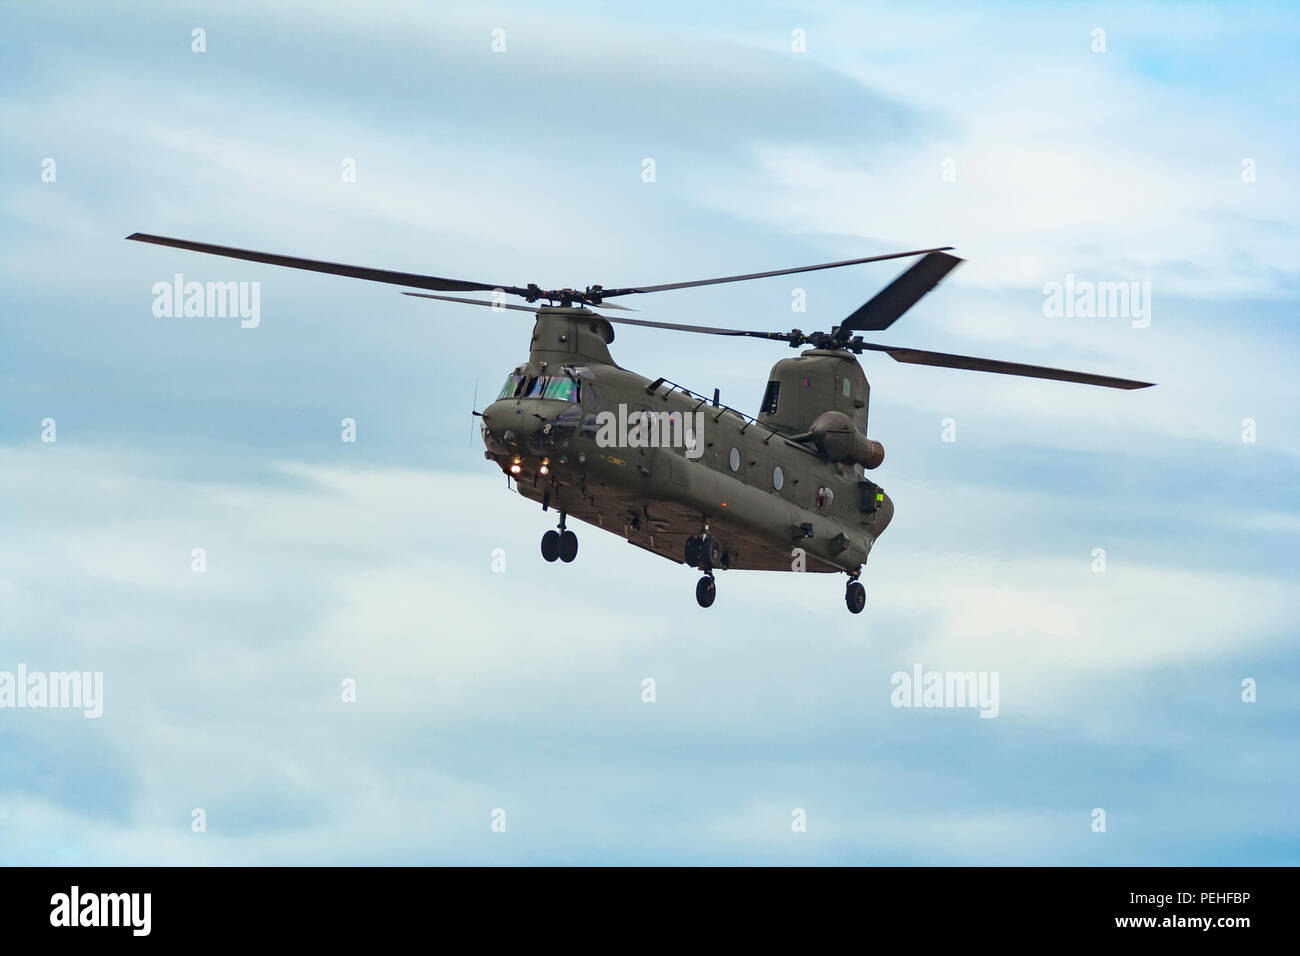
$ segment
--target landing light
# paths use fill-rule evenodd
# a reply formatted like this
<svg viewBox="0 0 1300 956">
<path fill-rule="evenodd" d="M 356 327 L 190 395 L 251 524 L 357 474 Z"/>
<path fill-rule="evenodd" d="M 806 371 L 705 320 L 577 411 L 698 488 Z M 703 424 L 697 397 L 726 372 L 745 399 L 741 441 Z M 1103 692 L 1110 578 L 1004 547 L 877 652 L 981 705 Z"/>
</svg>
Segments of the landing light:
<svg viewBox="0 0 1300 956">
<path fill-rule="evenodd" d="M 515 475 L 518 475 L 521 471 L 521 460 L 518 458 L 514 458 L 510 467 L 510 472 Z"/>
</svg>

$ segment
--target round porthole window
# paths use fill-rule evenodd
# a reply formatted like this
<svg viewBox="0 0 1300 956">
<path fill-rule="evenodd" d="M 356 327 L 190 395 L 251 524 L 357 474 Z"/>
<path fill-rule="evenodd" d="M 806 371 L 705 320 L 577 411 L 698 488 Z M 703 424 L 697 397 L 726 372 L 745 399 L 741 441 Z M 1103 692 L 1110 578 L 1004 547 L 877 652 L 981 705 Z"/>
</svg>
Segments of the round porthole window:
<svg viewBox="0 0 1300 956">
<path fill-rule="evenodd" d="M 773 473 L 773 485 L 776 490 L 781 490 L 783 486 L 784 480 L 783 472 L 780 466 L 775 466 Z"/>
<path fill-rule="evenodd" d="M 738 449 L 733 447 L 730 451 L 729 460 L 730 467 L 733 472 L 735 472 L 739 470 L 741 463 L 741 457 Z"/>
</svg>

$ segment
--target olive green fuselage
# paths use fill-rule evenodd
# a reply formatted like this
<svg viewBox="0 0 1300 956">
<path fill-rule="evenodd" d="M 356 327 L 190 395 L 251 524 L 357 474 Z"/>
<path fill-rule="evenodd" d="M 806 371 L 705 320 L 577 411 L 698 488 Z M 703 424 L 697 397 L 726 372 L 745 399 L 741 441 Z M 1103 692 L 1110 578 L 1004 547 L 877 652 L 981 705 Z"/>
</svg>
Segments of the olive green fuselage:
<svg viewBox="0 0 1300 956">
<path fill-rule="evenodd" d="M 857 360 L 847 352 L 811 350 L 776 364 L 757 420 L 659 378 L 653 381 L 616 365 L 608 350 L 613 328 L 594 312 L 573 308 L 542 308 L 537 317 L 528 362 L 515 369 L 500 396 L 482 412 L 486 456 L 497 463 L 525 497 L 626 538 L 629 542 L 683 564 L 686 538 L 707 532 L 718 539 L 725 553 L 721 568 L 858 572 L 893 513 L 892 501 L 851 461 L 833 461 L 806 437 L 809 425 L 821 412 L 842 411 L 865 437 L 870 389 Z"/>
</svg>

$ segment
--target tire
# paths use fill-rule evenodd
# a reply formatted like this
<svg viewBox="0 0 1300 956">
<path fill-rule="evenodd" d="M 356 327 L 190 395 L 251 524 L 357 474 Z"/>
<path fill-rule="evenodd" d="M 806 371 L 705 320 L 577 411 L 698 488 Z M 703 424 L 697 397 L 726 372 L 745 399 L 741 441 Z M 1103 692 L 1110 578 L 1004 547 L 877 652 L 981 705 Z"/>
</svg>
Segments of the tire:
<svg viewBox="0 0 1300 956">
<path fill-rule="evenodd" d="M 697 584 L 696 591 L 696 595 L 697 603 L 703 608 L 708 608 L 713 604 L 716 597 L 716 587 L 713 577 L 706 576 L 701 578 Z"/>
<path fill-rule="evenodd" d="M 864 586 L 858 581 L 852 581 L 847 585 L 845 600 L 849 611 L 854 614 L 861 613 L 865 606 L 866 602 L 866 594 Z"/>
<path fill-rule="evenodd" d="M 578 541 L 575 533 L 569 530 L 565 530 L 559 536 L 558 548 L 560 560 L 566 563 L 572 562 L 575 558 L 578 552 Z"/>
<path fill-rule="evenodd" d="M 560 550 L 560 534 L 554 530 L 549 530 L 543 536 L 541 542 L 541 552 L 544 559 L 548 562 L 555 562 L 559 556 Z"/>
<path fill-rule="evenodd" d="M 708 563 L 708 568 L 716 568 L 722 565 L 723 551 L 720 543 L 715 536 L 709 535 L 703 540 L 703 554 Z"/>
<path fill-rule="evenodd" d="M 690 567 L 698 567 L 702 549 L 700 539 L 696 537 L 689 537 L 685 540 L 684 551 L 684 555 L 685 563 Z"/>
</svg>

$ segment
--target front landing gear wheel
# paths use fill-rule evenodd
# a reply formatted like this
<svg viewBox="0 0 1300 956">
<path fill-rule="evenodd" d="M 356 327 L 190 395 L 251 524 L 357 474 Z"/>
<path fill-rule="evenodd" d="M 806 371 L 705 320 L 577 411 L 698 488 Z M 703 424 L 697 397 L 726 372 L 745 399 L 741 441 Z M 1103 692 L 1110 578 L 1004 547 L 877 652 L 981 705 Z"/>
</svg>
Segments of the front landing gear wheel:
<svg viewBox="0 0 1300 956">
<path fill-rule="evenodd" d="M 541 552 L 544 559 L 548 562 L 555 562 L 560 555 L 561 541 L 560 533 L 554 530 L 549 530 L 543 536 L 541 542 Z"/>
<path fill-rule="evenodd" d="M 699 537 L 689 537 L 685 540 L 684 549 L 684 558 L 687 565 L 707 572 L 724 565 L 724 551 L 718 539 L 709 534 Z"/>
<path fill-rule="evenodd" d="M 696 593 L 697 603 L 704 608 L 708 608 L 713 604 L 716 597 L 716 588 L 714 580 L 711 576 L 706 575 L 697 582 Z"/>
<path fill-rule="evenodd" d="M 558 553 L 560 560 L 566 563 L 572 562 L 576 557 L 578 550 L 578 541 L 574 532 L 569 530 L 565 530 L 559 534 L 558 547 Z"/>
<path fill-rule="evenodd" d="M 865 606 L 866 602 L 866 595 L 864 586 L 858 580 L 853 580 L 847 584 L 845 600 L 849 611 L 854 614 L 861 613 Z"/>
</svg>

